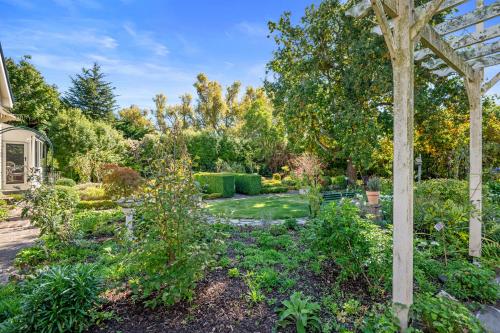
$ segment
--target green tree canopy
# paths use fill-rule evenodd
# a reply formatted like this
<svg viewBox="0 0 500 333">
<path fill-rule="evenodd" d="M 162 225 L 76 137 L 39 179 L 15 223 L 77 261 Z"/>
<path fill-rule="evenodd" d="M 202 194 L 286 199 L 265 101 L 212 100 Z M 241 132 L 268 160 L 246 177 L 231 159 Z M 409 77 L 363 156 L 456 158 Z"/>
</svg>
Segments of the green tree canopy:
<svg viewBox="0 0 500 333">
<path fill-rule="evenodd" d="M 9 57 L 6 61 L 6 65 L 15 101 L 12 112 L 18 116 L 21 124 L 41 129 L 45 129 L 48 123 L 61 109 L 59 94 L 55 85 L 49 85 L 41 74 L 30 61 L 30 56 L 25 56 L 17 63 Z"/>
<path fill-rule="evenodd" d="M 78 108 L 82 110 L 83 114 L 92 119 L 103 119 L 105 120 L 113 118 L 113 113 L 117 108 L 114 88 L 111 83 L 105 80 L 106 76 L 102 71 L 101 66 L 95 62 L 91 68 L 82 68 L 82 73 L 75 76 L 71 77 L 72 85 L 66 93 L 63 100 L 72 108 Z"/>
<path fill-rule="evenodd" d="M 140 109 L 137 105 L 133 105 L 128 108 L 125 108 L 119 111 L 117 120 L 114 126 L 123 133 L 125 137 L 130 139 L 139 140 L 143 138 L 146 134 L 151 133 L 154 129 L 152 122 L 147 118 L 148 112 L 147 110 Z"/>
</svg>

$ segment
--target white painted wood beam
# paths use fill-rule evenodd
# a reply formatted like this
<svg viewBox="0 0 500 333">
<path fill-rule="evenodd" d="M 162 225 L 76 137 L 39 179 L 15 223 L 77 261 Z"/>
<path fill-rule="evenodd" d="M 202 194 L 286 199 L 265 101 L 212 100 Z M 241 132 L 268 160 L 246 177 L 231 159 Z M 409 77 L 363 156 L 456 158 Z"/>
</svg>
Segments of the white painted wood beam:
<svg viewBox="0 0 500 333">
<path fill-rule="evenodd" d="M 471 66 L 467 64 L 457 52 L 453 50 L 451 46 L 447 43 L 444 40 L 429 24 L 423 27 L 421 34 L 422 45 L 430 49 L 449 66 L 460 74 L 466 77 L 471 77 L 473 74 L 473 70 Z"/>
<path fill-rule="evenodd" d="M 458 17 L 455 17 L 447 21 L 442 23 L 435 26 L 435 30 L 441 35 L 445 35 L 468 27 L 478 23 L 483 22 L 496 16 L 500 15 L 500 0 L 490 5 L 479 8 L 473 11 Z"/>
<path fill-rule="evenodd" d="M 458 49 L 462 48 L 489 40 L 500 36 L 500 24 L 487 28 L 484 31 L 476 32 L 459 37 L 453 37 L 449 39 L 450 46 L 454 49 Z"/>
<path fill-rule="evenodd" d="M 495 65 L 500 64 L 500 54 L 496 54 L 488 56 L 487 56 L 471 60 L 470 62 L 474 70 L 475 69 L 479 69 L 487 67 L 490 67 Z"/>
<path fill-rule="evenodd" d="M 492 55 L 496 53 L 500 52 L 500 40 L 496 40 L 495 42 L 488 44 L 477 44 L 473 46 L 472 47 L 459 52 L 460 55 L 468 61 L 473 59 L 478 58 L 485 56 Z"/>
<path fill-rule="evenodd" d="M 443 77 L 445 77 L 455 73 L 456 75 L 456 72 L 452 69 L 448 67 L 445 68 L 433 71 L 431 72 L 434 74 Z"/>
<path fill-rule="evenodd" d="M 369 12 L 371 8 L 371 0 L 362 0 L 347 10 L 346 11 L 346 15 L 355 17 L 360 18 L 366 16 Z M 445 0 L 440 6 L 436 12 L 437 13 L 444 11 L 462 4 L 469 0 Z M 429 5 L 425 4 L 420 6 L 415 9 L 415 12 L 419 15 L 427 10 Z"/>
<path fill-rule="evenodd" d="M 455 50 L 493 39 L 500 36 L 500 24 L 487 28 L 481 32 L 476 32 L 462 36 L 458 37 L 454 37 L 449 39 L 445 39 L 450 45 Z M 415 60 L 421 60 L 430 55 L 434 54 L 431 49 L 423 48 L 415 52 Z"/>
<path fill-rule="evenodd" d="M 488 44 L 484 45 L 480 44 L 475 45 L 469 49 L 459 52 L 459 53 L 469 64 L 472 60 L 500 52 L 500 40 L 498 40 L 493 43 Z M 440 67 L 446 63 L 441 59 L 432 58 L 422 63 L 422 67 L 429 69 L 434 69 Z"/>
<path fill-rule="evenodd" d="M 500 79 L 500 72 L 498 72 L 495 76 L 488 81 L 483 84 L 481 89 L 481 93 L 484 94 L 496 84 Z"/>
<path fill-rule="evenodd" d="M 442 4 L 444 0 L 432 0 L 420 7 L 424 7 L 420 11 L 416 11 L 414 20 L 415 20 L 411 28 L 411 38 L 413 39 L 419 34 L 421 30 L 432 18 L 436 13 L 438 9 Z"/>
</svg>

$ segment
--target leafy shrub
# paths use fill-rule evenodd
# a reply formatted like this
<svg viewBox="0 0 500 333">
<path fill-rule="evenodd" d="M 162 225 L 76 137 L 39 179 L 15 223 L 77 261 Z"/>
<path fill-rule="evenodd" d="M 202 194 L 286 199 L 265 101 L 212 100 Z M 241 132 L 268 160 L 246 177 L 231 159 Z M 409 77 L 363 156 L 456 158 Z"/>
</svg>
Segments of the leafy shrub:
<svg viewBox="0 0 500 333">
<path fill-rule="evenodd" d="M 128 167 L 122 167 L 115 165 L 105 165 L 104 170 L 103 185 L 106 192 L 110 197 L 118 199 L 119 198 L 128 198 L 138 191 L 143 183 L 143 179 L 141 177 L 138 172 Z"/>
<path fill-rule="evenodd" d="M 255 195 L 260 194 L 262 186 L 261 183 L 261 176 L 256 174 L 235 174 L 235 189 L 237 193 L 245 194 L 250 195 Z"/>
<path fill-rule="evenodd" d="M 222 193 L 223 197 L 232 197 L 235 192 L 235 177 L 233 174 L 223 173 L 198 173 L 194 175 L 194 180 L 196 180 L 205 191 L 203 191 L 209 194 L 214 193 Z"/>
<path fill-rule="evenodd" d="M 76 182 L 72 179 L 68 178 L 59 178 L 55 183 L 55 185 L 67 186 L 72 187 L 76 186 Z"/>
<path fill-rule="evenodd" d="M 284 222 L 285 227 L 290 230 L 297 230 L 298 228 L 298 223 L 296 219 L 294 218 L 287 218 Z"/>
<path fill-rule="evenodd" d="M 477 319 L 467 308 L 458 302 L 442 297 L 435 297 L 430 294 L 425 294 L 417 298 L 412 308 L 414 320 L 427 332 L 446 333 L 479 332 L 486 332 Z"/>
<path fill-rule="evenodd" d="M 262 182 L 262 186 L 265 188 L 271 187 L 282 186 L 282 184 L 281 180 L 270 179 L 262 177 L 261 182 Z"/>
<path fill-rule="evenodd" d="M 359 209 L 353 204 L 347 202 L 343 203 L 332 202 L 322 211 L 317 221 L 313 221 L 311 231 L 312 247 L 321 254 L 331 257 L 341 268 L 340 279 L 355 278 L 362 275 L 371 287 L 380 286 L 383 282 L 390 282 L 391 242 L 390 231 L 384 230 L 367 220 L 362 219 L 359 215 Z"/>
<path fill-rule="evenodd" d="M 454 296 L 462 300 L 484 302 L 494 302 L 499 298 L 500 292 L 500 288 L 494 279 L 495 277 L 495 272 L 487 269 L 478 267 L 465 261 L 456 261 L 449 264 L 448 267 L 447 279 L 445 283 L 445 289 Z"/>
<path fill-rule="evenodd" d="M 137 210 L 134 232 L 136 243 L 130 257 L 131 286 L 135 294 L 145 300 L 146 305 L 154 307 L 160 304 L 170 306 L 183 299 L 191 299 L 197 282 L 203 275 L 204 270 L 210 263 L 215 261 L 215 254 L 219 241 L 215 232 L 205 221 L 201 204 L 197 198 L 199 193 L 191 172 L 192 167 L 189 159 L 186 155 L 177 156 L 172 153 L 181 152 L 176 136 L 171 136 L 172 142 L 167 141 L 157 148 L 155 159 L 151 161 L 148 173 L 149 181 L 146 186 L 144 200 Z M 234 192 L 234 176 L 229 176 L 233 183 Z"/>
<path fill-rule="evenodd" d="M 21 313 L 20 308 L 21 303 L 21 299 L 18 286 L 12 283 L 4 285 L 0 285 L 0 323 Z M 0 330 L 1 332 L 1 325 Z"/>
<path fill-rule="evenodd" d="M 99 294 L 102 289 L 101 281 L 93 266 L 77 264 L 70 266 L 54 266 L 41 271 L 34 279 L 27 282 L 22 289 L 23 297 L 21 307 L 22 311 L 21 320 L 21 331 L 38 332 L 82 332 L 91 325 L 96 312 L 96 307 L 99 303 Z"/>
<path fill-rule="evenodd" d="M 42 235 L 48 235 L 63 240 L 67 240 L 72 237 L 73 229 L 71 224 L 74 211 L 78 203 L 79 199 L 78 195 L 75 189 L 71 187 L 61 186 L 49 186 L 43 185 L 38 188 L 26 193 L 26 203 L 22 213 L 23 216 L 29 216 L 33 225 L 39 228 Z"/>
<path fill-rule="evenodd" d="M 277 173 L 273 173 L 272 178 L 273 180 L 277 180 L 281 181 L 282 180 L 281 175 L 282 174 Z"/>
<path fill-rule="evenodd" d="M 279 316 L 278 325 L 280 327 L 286 327 L 291 324 L 295 324 L 297 333 L 304 333 L 308 332 L 321 331 L 321 322 L 319 316 L 320 306 L 317 302 L 312 302 L 309 297 L 305 297 L 299 292 L 294 292 L 290 297 L 290 299 L 283 301 L 283 307 L 278 312 Z"/>
<path fill-rule="evenodd" d="M 116 201 L 110 200 L 97 200 L 93 201 L 80 201 L 77 206 L 78 209 L 85 210 L 92 210 L 94 209 L 99 210 L 103 210 L 112 209 L 118 207 L 118 203 Z"/>
<path fill-rule="evenodd" d="M 337 176 L 331 177 L 331 184 L 333 188 L 337 190 L 341 190 L 346 189 L 347 185 L 347 177 L 344 176 L 344 175 L 341 175 Z"/>
<path fill-rule="evenodd" d="M 117 222 L 124 219 L 124 215 L 121 209 L 120 210 L 106 211 L 83 211 L 75 214 L 74 221 L 75 227 L 82 233 L 86 235 L 101 236 L 113 235 L 117 228 Z"/>
<path fill-rule="evenodd" d="M 298 187 L 299 185 L 299 180 L 291 176 L 287 176 L 283 178 L 282 179 L 282 184 L 294 189 Z"/>
<path fill-rule="evenodd" d="M 384 305 L 380 307 L 380 309 L 376 307 L 366 315 L 364 319 L 361 331 L 364 333 L 376 333 L 380 332 L 391 333 L 396 333 L 400 331 L 398 320 L 395 316 L 392 310 L 390 305 Z"/>
<path fill-rule="evenodd" d="M 100 186 L 90 186 L 82 189 L 78 190 L 80 200 L 89 201 L 104 200 L 109 199 L 109 198 L 104 188 Z"/>
<path fill-rule="evenodd" d="M 2 221 L 6 220 L 9 216 L 9 208 L 5 206 L 0 206 L 0 221 Z"/>
<path fill-rule="evenodd" d="M 208 200 L 215 199 L 223 198 L 223 197 L 222 193 L 214 193 L 206 194 L 206 193 L 202 195 L 202 199 Z"/>
<path fill-rule="evenodd" d="M 288 187 L 282 186 L 274 186 L 270 187 L 266 186 L 261 189 L 261 193 L 264 194 L 280 193 L 284 193 L 288 192 Z"/>
<path fill-rule="evenodd" d="M 47 250 L 40 246 L 34 246 L 23 249 L 17 253 L 14 263 L 15 267 L 24 268 L 34 267 L 42 263 L 48 259 L 48 255 Z"/>
</svg>

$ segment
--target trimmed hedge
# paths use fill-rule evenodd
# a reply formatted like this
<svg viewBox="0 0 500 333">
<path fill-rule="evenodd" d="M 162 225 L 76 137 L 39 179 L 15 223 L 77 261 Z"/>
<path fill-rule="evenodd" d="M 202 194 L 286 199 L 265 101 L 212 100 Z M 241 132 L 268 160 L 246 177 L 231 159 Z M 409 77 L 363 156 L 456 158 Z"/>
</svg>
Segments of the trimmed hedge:
<svg viewBox="0 0 500 333">
<path fill-rule="evenodd" d="M 215 193 L 221 193 L 223 197 L 230 197 L 234 196 L 235 190 L 235 175 L 227 173 L 198 173 L 194 175 L 194 179 L 199 182 L 202 187 L 208 194 Z"/>
<path fill-rule="evenodd" d="M 261 181 L 261 176 L 257 174 L 235 174 L 235 189 L 237 193 L 245 194 L 250 195 L 257 195 L 261 193 L 262 186 Z"/>
<path fill-rule="evenodd" d="M 65 186 L 72 187 L 76 186 L 76 182 L 72 179 L 68 178 L 59 178 L 55 183 L 55 185 Z"/>
<path fill-rule="evenodd" d="M 83 200 L 78 203 L 77 208 L 80 209 L 94 209 L 99 210 L 112 209 L 118 207 L 118 206 L 117 202 L 110 200 L 99 200 L 87 201 Z"/>
</svg>

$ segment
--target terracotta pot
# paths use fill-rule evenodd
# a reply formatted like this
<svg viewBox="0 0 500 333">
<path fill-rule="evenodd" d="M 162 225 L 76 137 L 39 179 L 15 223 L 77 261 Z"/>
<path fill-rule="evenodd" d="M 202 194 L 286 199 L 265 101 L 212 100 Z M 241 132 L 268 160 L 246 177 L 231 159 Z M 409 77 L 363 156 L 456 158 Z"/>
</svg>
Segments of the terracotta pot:
<svg viewBox="0 0 500 333">
<path fill-rule="evenodd" d="M 379 202 L 380 192 L 378 191 L 366 191 L 367 198 L 370 205 L 377 205 Z"/>
</svg>

